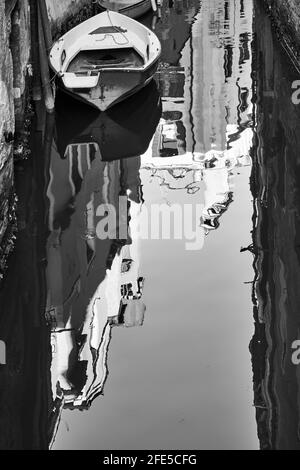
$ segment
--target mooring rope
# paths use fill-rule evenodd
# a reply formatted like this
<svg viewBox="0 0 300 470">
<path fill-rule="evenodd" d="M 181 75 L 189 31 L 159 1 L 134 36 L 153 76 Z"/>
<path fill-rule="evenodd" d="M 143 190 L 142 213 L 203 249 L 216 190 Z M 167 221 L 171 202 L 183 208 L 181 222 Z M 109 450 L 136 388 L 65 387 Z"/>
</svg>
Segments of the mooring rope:
<svg viewBox="0 0 300 470">
<path fill-rule="evenodd" d="M 120 27 L 120 29 L 114 25 L 110 16 L 110 10 L 107 9 L 106 11 L 110 22 L 112 27 L 125 38 L 126 42 L 121 43 L 116 40 L 114 36 L 112 36 L 114 41 L 117 45 L 120 45 L 129 44 L 130 42 L 125 34 L 122 30 Z"/>
</svg>

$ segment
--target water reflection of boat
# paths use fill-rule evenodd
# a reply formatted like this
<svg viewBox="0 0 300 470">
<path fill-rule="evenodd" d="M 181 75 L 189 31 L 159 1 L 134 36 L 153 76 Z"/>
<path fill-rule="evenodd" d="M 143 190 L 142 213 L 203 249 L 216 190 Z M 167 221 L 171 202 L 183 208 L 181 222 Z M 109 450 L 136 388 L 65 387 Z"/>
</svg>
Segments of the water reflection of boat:
<svg viewBox="0 0 300 470">
<path fill-rule="evenodd" d="M 143 325 L 145 308 L 142 298 L 144 279 L 140 273 L 139 252 L 139 240 L 135 234 L 142 205 L 141 184 L 139 175 L 140 165 L 139 153 L 148 147 L 161 114 L 161 102 L 155 84 L 151 84 L 136 96 L 107 113 L 100 113 L 86 107 L 82 108 L 63 95 L 59 95 L 57 101 L 56 132 L 52 147 L 47 194 L 49 205 L 49 233 L 47 245 L 47 265 L 46 274 L 48 290 L 47 296 L 46 317 L 51 326 L 52 360 L 51 372 L 53 401 L 56 405 L 51 427 L 52 443 L 57 431 L 59 417 L 63 409 L 87 409 L 103 391 L 108 372 L 107 359 L 112 329 L 117 326 L 133 327 Z M 113 210 L 114 219 L 106 226 L 105 221 L 107 209 Z M 107 236 L 103 238 L 100 226 L 105 228 Z"/>
<path fill-rule="evenodd" d="M 50 52 L 50 65 L 59 76 L 62 89 L 76 98 L 102 111 L 123 100 L 139 90 L 151 81 L 157 68 L 161 50 L 160 42 L 154 33 L 143 25 L 136 21 L 119 13 L 106 11 L 90 18 L 63 35 L 53 46 Z"/>
<path fill-rule="evenodd" d="M 132 18 L 138 18 L 150 11 L 152 7 L 151 0 L 99 0 L 99 6 L 105 10 L 116 11 Z"/>
<path fill-rule="evenodd" d="M 100 150 L 102 160 L 109 161 L 143 154 L 147 149 L 157 126 L 161 115 L 161 99 L 154 81 L 134 96 L 105 113 L 101 113 L 91 108 L 86 108 L 70 99 L 61 93 L 56 105 L 57 139 L 57 146 L 62 159 L 66 156 L 67 147 L 81 143 L 87 144 L 96 143 Z"/>
</svg>

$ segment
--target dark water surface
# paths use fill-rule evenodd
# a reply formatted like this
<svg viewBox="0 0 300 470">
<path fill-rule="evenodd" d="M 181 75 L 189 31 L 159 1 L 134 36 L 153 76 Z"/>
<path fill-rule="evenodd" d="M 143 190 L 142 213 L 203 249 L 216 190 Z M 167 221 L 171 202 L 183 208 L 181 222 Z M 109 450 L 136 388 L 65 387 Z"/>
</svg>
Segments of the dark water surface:
<svg viewBox="0 0 300 470">
<path fill-rule="evenodd" d="M 292 101 L 292 83 L 298 77 L 271 31 L 269 19 L 255 0 L 165 1 L 161 20 L 154 22 L 151 15 L 143 20 L 154 28 L 162 43 L 162 58 L 155 82 L 106 114 L 100 114 L 58 93 L 55 116 L 48 116 L 40 109 L 32 139 L 32 159 L 16 166 L 16 185 L 19 198 L 18 239 L 0 293 L 0 338 L 7 343 L 7 366 L 0 366 L 0 448 L 108 449 L 299 449 L 299 367 L 292 362 L 292 343 L 299 338 L 299 176 L 299 109 Z M 169 237 L 153 236 L 153 207 L 172 208 L 178 215 Z M 99 239 L 99 228 L 104 219 L 103 207 L 116 212 L 117 225 L 109 225 L 110 239 Z M 176 229 L 182 229 L 182 237 L 175 237 Z M 187 226 L 195 237 L 188 239 Z"/>
</svg>

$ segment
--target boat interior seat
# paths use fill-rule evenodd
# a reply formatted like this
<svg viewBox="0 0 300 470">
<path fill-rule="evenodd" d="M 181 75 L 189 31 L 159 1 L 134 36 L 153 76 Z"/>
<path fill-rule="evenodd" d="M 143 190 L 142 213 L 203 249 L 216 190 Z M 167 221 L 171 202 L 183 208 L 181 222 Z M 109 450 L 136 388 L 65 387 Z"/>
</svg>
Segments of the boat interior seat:
<svg viewBox="0 0 300 470">
<path fill-rule="evenodd" d="M 113 25 L 111 26 L 102 26 L 88 34 L 90 35 L 107 34 L 111 34 L 126 33 L 127 31 L 127 30 L 119 26 L 115 26 Z"/>
<path fill-rule="evenodd" d="M 95 73 L 104 68 L 137 68 L 143 66 L 144 62 L 141 56 L 132 48 L 122 49 L 98 50 L 80 51 L 70 63 L 66 71 L 81 75 Z"/>
</svg>

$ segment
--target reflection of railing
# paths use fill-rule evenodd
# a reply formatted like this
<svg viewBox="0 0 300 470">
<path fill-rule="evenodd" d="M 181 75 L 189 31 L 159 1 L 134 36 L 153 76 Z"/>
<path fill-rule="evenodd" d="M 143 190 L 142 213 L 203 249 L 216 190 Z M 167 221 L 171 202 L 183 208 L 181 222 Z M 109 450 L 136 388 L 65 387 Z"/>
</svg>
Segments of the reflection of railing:
<svg viewBox="0 0 300 470">
<path fill-rule="evenodd" d="M 150 150 L 141 157 L 141 167 L 149 172 L 150 179 L 154 178 L 159 181 L 159 186 L 167 190 L 176 191 L 185 191 L 190 195 L 194 195 L 200 191 L 202 184 L 204 187 L 204 208 L 200 223 L 207 235 L 211 230 L 216 230 L 219 226 L 219 219 L 227 210 L 229 206 L 233 201 L 233 195 L 231 181 L 232 173 L 235 168 L 251 166 L 252 162 L 250 155 L 252 145 L 253 133 L 251 128 L 246 128 L 232 137 L 232 132 L 236 130 L 235 126 L 228 126 L 228 149 L 223 151 L 212 150 L 205 153 L 186 153 L 179 155 L 176 153 L 172 156 L 162 158 Z M 165 128 L 165 133 L 169 140 L 175 139 L 173 126 Z M 161 132 L 163 128 L 161 127 L 159 131 Z"/>
</svg>

